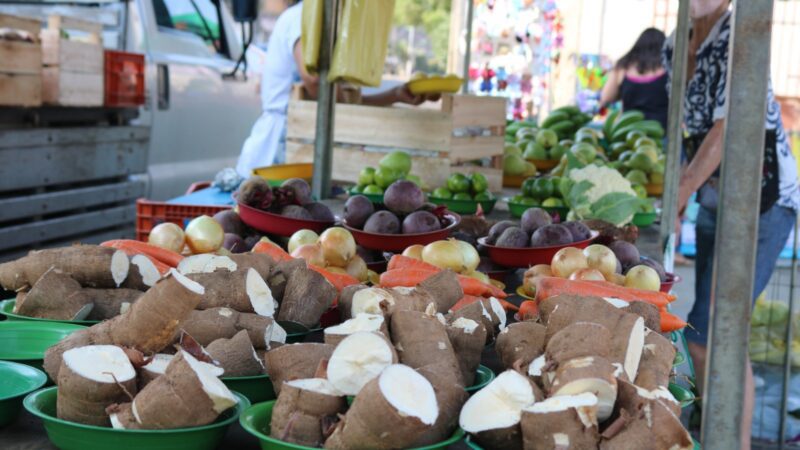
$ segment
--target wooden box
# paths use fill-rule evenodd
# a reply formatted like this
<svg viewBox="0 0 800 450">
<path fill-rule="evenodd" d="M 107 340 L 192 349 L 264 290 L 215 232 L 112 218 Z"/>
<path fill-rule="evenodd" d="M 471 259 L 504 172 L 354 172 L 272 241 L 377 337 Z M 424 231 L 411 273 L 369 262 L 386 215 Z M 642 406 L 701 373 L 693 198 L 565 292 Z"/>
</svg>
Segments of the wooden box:
<svg viewBox="0 0 800 450">
<path fill-rule="evenodd" d="M 49 17 L 47 28 L 42 31 L 43 71 L 43 86 L 42 95 L 44 104 L 66 106 L 102 106 L 104 94 L 104 81 L 103 48 L 101 41 L 102 25 L 73 18 L 53 15 Z M 65 38 L 65 31 L 68 37 L 70 31 L 82 33 L 86 37 L 79 39 Z"/>
<path fill-rule="evenodd" d="M 36 20 L 0 14 L 0 28 L 6 28 L 27 33 L 33 38 L 35 42 L 0 39 L 0 106 L 13 106 L 34 107 L 42 104 L 42 47 L 38 40 L 40 32 L 40 23 Z"/>
<path fill-rule="evenodd" d="M 498 193 L 502 188 L 502 161 L 506 106 L 505 98 L 444 94 L 439 109 L 400 107 L 378 107 L 337 103 L 334 118 L 334 149 L 332 178 L 337 181 L 355 183 L 362 168 L 376 165 L 386 153 L 400 149 L 410 152 L 413 162 L 412 173 L 419 176 L 430 189 L 443 185 L 452 171 L 479 171 L 487 176 L 491 190 Z M 313 101 L 293 99 L 289 103 L 287 129 L 287 162 L 313 162 L 313 143 L 315 131 L 317 103 Z M 467 161 L 490 159 L 492 164 L 488 167 L 464 166 Z"/>
</svg>

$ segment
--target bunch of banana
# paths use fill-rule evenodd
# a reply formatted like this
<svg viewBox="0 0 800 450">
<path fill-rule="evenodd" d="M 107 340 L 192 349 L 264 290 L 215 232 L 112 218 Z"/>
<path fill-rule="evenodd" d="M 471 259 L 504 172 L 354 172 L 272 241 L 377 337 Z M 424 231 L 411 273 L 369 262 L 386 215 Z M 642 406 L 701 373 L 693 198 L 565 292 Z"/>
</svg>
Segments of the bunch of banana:
<svg viewBox="0 0 800 450">
<path fill-rule="evenodd" d="M 545 129 L 549 129 L 553 131 L 558 135 L 559 139 L 565 139 L 572 138 L 577 130 L 584 126 L 587 123 L 591 121 L 592 117 L 586 114 L 581 113 L 580 109 L 574 106 L 564 106 L 551 111 L 547 118 L 540 124 L 540 128 Z"/>
<path fill-rule="evenodd" d="M 624 142 L 627 138 L 628 134 L 632 131 L 636 130 L 640 131 L 650 138 L 658 140 L 662 139 L 664 135 L 664 129 L 658 121 L 652 120 L 645 120 L 645 115 L 641 112 L 636 110 L 632 110 L 622 113 L 618 110 L 610 113 L 605 122 L 603 129 L 604 136 L 609 143 Z"/>
</svg>

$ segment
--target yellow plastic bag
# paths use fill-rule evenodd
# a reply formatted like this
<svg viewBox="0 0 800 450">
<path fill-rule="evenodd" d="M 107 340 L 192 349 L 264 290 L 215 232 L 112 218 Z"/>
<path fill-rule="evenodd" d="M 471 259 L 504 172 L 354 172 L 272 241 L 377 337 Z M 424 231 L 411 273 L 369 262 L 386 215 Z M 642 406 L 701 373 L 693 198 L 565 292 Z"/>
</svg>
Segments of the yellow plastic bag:
<svg viewBox="0 0 800 450">
<path fill-rule="evenodd" d="M 332 81 L 344 80 L 354 84 L 369 86 L 379 86 L 382 77 L 387 51 L 388 41 L 395 0 L 342 0 L 338 29 L 329 78 Z"/>
<path fill-rule="evenodd" d="M 303 59 L 303 63 L 308 73 L 317 74 L 322 28 L 323 0 L 304 0 L 302 7 L 302 17 L 301 46 Z"/>
</svg>

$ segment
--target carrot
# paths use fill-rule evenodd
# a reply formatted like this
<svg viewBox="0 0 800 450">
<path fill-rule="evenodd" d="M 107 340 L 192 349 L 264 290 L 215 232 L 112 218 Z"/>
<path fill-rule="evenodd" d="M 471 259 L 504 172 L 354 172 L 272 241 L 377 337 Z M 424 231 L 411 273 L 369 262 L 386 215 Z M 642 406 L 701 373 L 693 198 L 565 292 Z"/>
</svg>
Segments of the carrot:
<svg viewBox="0 0 800 450">
<path fill-rule="evenodd" d="M 668 312 L 662 311 L 660 314 L 660 323 L 662 332 L 669 332 L 678 330 L 683 328 L 687 326 L 687 323 L 677 316 Z"/>
<path fill-rule="evenodd" d="M 438 272 L 438 270 L 408 269 L 399 269 L 389 270 L 380 275 L 380 281 L 381 286 L 388 287 L 411 287 L 415 286 Z M 460 275 L 457 277 L 465 295 L 470 295 L 484 297 L 494 296 L 499 299 L 503 299 L 507 297 L 506 293 L 496 287 L 482 282 L 476 279 Z"/>
<path fill-rule="evenodd" d="M 250 250 L 255 253 L 261 253 L 266 254 L 272 257 L 276 262 L 287 261 L 293 259 L 290 255 L 280 247 L 271 242 L 260 241 Z"/>
<path fill-rule="evenodd" d="M 161 275 L 168 273 L 171 267 L 158 260 L 150 256 L 125 247 L 116 249 L 123 252 L 127 255 L 133 257 L 131 256 L 141 255 L 147 257 L 154 265 Z"/>
<path fill-rule="evenodd" d="M 351 285 L 360 284 L 359 280 L 349 274 L 335 273 L 314 265 L 309 264 L 309 268 L 321 274 L 336 288 L 339 293 L 346 287 Z"/>
<path fill-rule="evenodd" d="M 439 271 L 442 270 L 438 267 L 420 260 L 397 254 L 392 256 L 387 266 L 387 270 L 404 269 L 419 269 Z"/>
<path fill-rule="evenodd" d="M 560 294 L 607 297 L 612 297 L 627 301 L 644 301 L 658 307 L 666 306 L 675 296 L 657 292 L 621 287 L 608 282 L 594 281 L 571 280 L 555 277 L 541 277 L 536 280 L 536 299 L 540 301 Z"/>
<path fill-rule="evenodd" d="M 538 303 L 532 300 L 527 300 L 522 302 L 519 308 L 518 315 L 520 321 L 535 320 L 539 316 Z"/>
<path fill-rule="evenodd" d="M 483 299 L 483 297 L 469 295 L 465 295 L 454 305 L 449 309 L 452 311 L 457 311 L 462 308 Z"/>
<path fill-rule="evenodd" d="M 170 250 L 143 242 L 134 240 L 121 239 L 103 242 L 100 246 L 110 247 L 120 249 L 129 249 L 148 256 L 174 268 L 183 260 L 183 256 Z"/>
</svg>

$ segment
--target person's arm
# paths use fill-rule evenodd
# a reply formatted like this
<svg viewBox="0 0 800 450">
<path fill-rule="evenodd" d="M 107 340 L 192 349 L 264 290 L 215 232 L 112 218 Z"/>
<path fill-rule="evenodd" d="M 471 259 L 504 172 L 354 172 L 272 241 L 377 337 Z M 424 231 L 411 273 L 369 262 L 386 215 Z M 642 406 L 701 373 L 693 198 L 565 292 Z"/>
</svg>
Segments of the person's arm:
<svg viewBox="0 0 800 450">
<path fill-rule="evenodd" d="M 678 202 L 678 211 L 682 213 L 688 202 L 690 196 L 700 188 L 711 176 L 719 166 L 721 162 L 723 151 L 722 140 L 724 129 L 725 120 L 718 120 L 714 124 L 704 139 L 697 153 L 689 164 L 685 168 L 682 173 L 679 185 Z"/>
<path fill-rule="evenodd" d="M 600 106 L 604 107 L 618 100 L 619 96 L 619 90 L 621 74 L 621 69 L 614 68 L 609 75 L 607 80 L 601 92 L 600 102 Z"/>
<path fill-rule="evenodd" d="M 303 60 L 301 42 L 299 38 L 295 43 L 293 52 L 296 65 L 303 85 L 309 97 L 316 100 L 318 93 L 319 78 L 316 76 L 309 73 L 306 69 Z"/>
<path fill-rule="evenodd" d="M 414 96 L 408 88 L 406 83 L 376 94 L 368 95 L 362 97 L 362 104 L 373 106 L 389 106 L 398 102 L 416 105 L 423 103 L 426 99 L 424 96 Z"/>
</svg>

